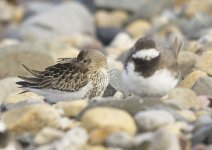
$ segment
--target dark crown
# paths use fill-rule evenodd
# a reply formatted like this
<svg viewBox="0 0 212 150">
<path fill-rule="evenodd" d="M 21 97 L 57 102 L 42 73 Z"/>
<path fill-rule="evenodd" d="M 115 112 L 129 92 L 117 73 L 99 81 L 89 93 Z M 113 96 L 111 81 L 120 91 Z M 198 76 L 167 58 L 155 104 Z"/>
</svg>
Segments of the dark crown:
<svg viewBox="0 0 212 150">
<path fill-rule="evenodd" d="M 156 44 L 154 40 L 146 37 L 142 38 L 144 37 L 141 38 L 138 40 L 137 41 L 135 44 L 135 49 L 138 50 L 145 49 L 156 48 Z"/>
</svg>

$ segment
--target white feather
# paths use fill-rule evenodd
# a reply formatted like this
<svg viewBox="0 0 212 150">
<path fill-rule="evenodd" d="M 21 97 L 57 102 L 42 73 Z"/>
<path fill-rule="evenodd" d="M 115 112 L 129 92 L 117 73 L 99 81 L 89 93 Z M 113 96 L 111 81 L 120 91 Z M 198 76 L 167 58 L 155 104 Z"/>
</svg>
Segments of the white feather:
<svg viewBox="0 0 212 150">
<path fill-rule="evenodd" d="M 131 56 L 134 58 L 141 58 L 145 60 L 151 60 L 151 59 L 156 57 L 159 56 L 160 52 L 153 48 L 151 49 L 146 49 L 137 51 L 136 53 Z"/>
<path fill-rule="evenodd" d="M 2 122 L 0 122 L 0 132 L 2 132 L 6 131 L 6 125 Z"/>
<path fill-rule="evenodd" d="M 84 98 L 86 95 L 92 88 L 93 87 L 91 82 L 90 82 L 78 91 L 74 92 L 65 92 L 52 89 L 39 89 L 29 88 L 25 88 L 25 89 L 38 94 L 44 96 L 48 101 L 49 102 L 55 103 L 56 102 L 63 100 L 63 101 L 66 100 L 75 100 Z"/>
<path fill-rule="evenodd" d="M 153 96 L 157 95 L 162 96 L 166 94 L 169 91 L 176 86 L 179 80 L 179 79 L 174 78 L 168 70 L 166 69 L 159 70 L 155 72 L 152 76 L 145 78 L 134 71 L 134 65 L 133 63 L 129 63 L 127 66 L 127 73 L 126 70 L 124 70 L 122 75 L 123 79 L 124 82 L 129 89 L 129 90 L 138 95 L 145 96 Z"/>
</svg>

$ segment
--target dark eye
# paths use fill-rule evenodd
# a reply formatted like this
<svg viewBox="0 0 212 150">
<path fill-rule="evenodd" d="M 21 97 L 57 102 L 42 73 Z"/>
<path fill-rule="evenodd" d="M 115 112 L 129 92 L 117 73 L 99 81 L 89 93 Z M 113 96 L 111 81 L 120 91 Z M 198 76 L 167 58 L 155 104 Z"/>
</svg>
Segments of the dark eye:
<svg viewBox="0 0 212 150">
<path fill-rule="evenodd" d="M 83 60 L 83 63 L 87 63 L 89 61 L 87 60 Z"/>
</svg>

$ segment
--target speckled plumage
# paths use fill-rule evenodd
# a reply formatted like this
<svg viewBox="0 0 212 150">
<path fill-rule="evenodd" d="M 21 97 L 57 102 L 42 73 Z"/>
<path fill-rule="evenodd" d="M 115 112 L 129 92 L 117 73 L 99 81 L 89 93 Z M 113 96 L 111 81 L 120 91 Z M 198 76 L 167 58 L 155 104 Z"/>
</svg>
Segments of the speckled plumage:
<svg viewBox="0 0 212 150">
<path fill-rule="evenodd" d="M 178 54 L 182 47 L 183 42 L 179 43 L 178 39 L 176 38 L 173 45 L 172 49 L 168 49 L 162 48 L 157 46 L 154 40 L 149 38 L 140 38 L 130 50 L 124 65 L 124 69 L 122 74 L 123 80 L 126 85 L 129 89 L 129 90 L 137 95 L 144 96 L 162 96 L 175 87 L 180 79 L 181 72 L 178 66 L 177 62 L 177 58 Z"/>
<path fill-rule="evenodd" d="M 51 102 L 55 102 L 61 100 L 70 100 L 75 99 L 90 98 L 103 95 L 103 93 L 107 86 L 109 81 L 109 76 L 106 56 L 97 50 L 85 50 L 80 52 L 77 58 L 65 58 L 59 59 L 57 64 L 50 66 L 43 71 L 30 70 L 24 65 L 22 65 L 26 70 L 28 72 L 33 76 L 32 78 L 28 77 L 18 76 L 24 80 L 16 83 L 22 86 L 21 87 L 27 91 L 31 91 L 44 96 L 47 100 Z"/>
</svg>

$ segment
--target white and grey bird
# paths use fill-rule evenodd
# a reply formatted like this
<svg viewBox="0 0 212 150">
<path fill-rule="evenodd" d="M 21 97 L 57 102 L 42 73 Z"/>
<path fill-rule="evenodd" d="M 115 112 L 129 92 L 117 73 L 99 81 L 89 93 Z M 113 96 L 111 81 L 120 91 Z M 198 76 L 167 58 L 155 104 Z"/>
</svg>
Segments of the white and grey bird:
<svg viewBox="0 0 212 150">
<path fill-rule="evenodd" d="M 144 96 L 163 96 L 167 94 L 167 92 L 174 88 L 178 83 L 181 77 L 181 72 L 178 66 L 177 59 L 179 53 L 182 48 L 184 42 L 180 42 L 176 37 L 175 39 L 173 47 L 169 49 L 159 47 L 154 40 L 150 38 L 145 37 L 137 40 L 134 46 L 130 50 L 125 61 L 124 68 L 122 74 L 123 81 L 127 88 L 133 93 L 137 95 Z"/>
<path fill-rule="evenodd" d="M 16 83 L 21 86 L 24 90 L 34 92 L 45 97 L 48 102 L 54 103 L 61 100 L 71 100 L 89 98 L 100 96 L 102 96 L 109 82 L 109 74 L 108 70 L 107 57 L 103 53 L 98 50 L 83 50 L 78 54 L 77 58 L 63 58 L 59 60 L 57 64 L 51 66 L 42 71 L 31 70 L 24 65 L 22 65 L 28 73 L 29 73 L 34 77 L 28 77 L 20 76 L 18 77 L 24 80 Z"/>
</svg>

